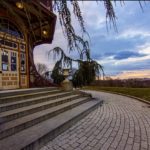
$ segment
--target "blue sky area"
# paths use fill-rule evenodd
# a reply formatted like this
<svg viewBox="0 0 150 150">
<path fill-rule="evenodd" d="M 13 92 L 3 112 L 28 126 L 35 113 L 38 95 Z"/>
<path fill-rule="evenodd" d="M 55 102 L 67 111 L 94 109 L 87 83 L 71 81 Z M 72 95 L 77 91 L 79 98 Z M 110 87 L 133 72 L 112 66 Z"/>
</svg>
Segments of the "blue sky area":
<svg viewBox="0 0 150 150">
<path fill-rule="evenodd" d="M 136 77 L 140 76 L 141 77 L 150 77 L 150 2 L 142 3 L 144 11 L 140 8 L 139 2 L 134 1 L 130 1 L 126 2 L 121 6 L 120 2 L 117 2 L 114 6 L 117 18 L 117 25 L 118 33 L 112 27 L 107 33 L 105 11 L 104 7 L 103 2 L 98 2 L 98 3 L 90 1 L 83 1 L 85 2 L 80 2 L 80 4 L 86 27 L 91 39 L 91 52 L 92 58 L 96 60 L 103 65 L 105 72 L 106 76 L 113 76 L 117 77 L 124 78 L 129 76 L 129 74 Z M 67 54 L 73 57 L 77 57 L 77 53 L 75 52 L 69 54 L 66 41 L 64 37 L 58 20 L 57 19 L 57 24 L 53 42 L 51 45 L 47 44 L 41 45 L 35 48 L 35 63 L 40 62 L 45 63 L 51 70 L 55 62 L 51 58 L 47 58 L 46 52 L 56 46 L 63 48 Z M 76 19 L 76 18 L 72 17 L 73 24 L 77 32 L 80 33 L 80 28 Z"/>
</svg>

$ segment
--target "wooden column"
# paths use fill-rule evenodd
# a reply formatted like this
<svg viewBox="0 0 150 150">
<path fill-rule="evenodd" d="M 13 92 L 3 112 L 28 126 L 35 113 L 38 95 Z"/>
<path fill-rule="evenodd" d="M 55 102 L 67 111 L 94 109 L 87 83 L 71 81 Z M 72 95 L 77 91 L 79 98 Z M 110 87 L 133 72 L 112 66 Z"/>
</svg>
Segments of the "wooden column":
<svg viewBox="0 0 150 150">
<path fill-rule="evenodd" d="M 0 91 L 2 88 L 2 59 L 1 54 L 2 56 L 1 52 L 2 54 L 1 45 L 0 48 Z"/>
<path fill-rule="evenodd" d="M 27 79 L 27 88 L 29 88 L 30 74 L 29 68 L 30 70 L 29 65 L 29 43 L 27 34 L 25 34 L 26 50 L 25 48 L 26 56 L 26 65 Z"/>
</svg>

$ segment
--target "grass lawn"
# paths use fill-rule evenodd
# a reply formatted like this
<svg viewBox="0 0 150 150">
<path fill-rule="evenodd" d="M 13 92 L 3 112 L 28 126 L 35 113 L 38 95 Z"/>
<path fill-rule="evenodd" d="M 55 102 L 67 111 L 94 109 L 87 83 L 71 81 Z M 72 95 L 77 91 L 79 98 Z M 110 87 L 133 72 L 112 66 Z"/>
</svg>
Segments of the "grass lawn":
<svg viewBox="0 0 150 150">
<path fill-rule="evenodd" d="M 134 88 L 118 87 L 106 87 L 92 86 L 88 86 L 83 88 L 86 89 L 99 91 L 103 90 L 107 91 L 120 93 L 129 95 L 144 99 L 148 101 L 150 101 L 150 88 Z"/>
</svg>

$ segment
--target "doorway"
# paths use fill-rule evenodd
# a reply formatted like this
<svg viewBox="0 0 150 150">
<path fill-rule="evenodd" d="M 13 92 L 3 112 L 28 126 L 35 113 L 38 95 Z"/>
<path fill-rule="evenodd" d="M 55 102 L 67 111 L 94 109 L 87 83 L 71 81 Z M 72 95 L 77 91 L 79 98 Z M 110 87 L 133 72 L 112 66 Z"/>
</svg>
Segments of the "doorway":
<svg viewBox="0 0 150 150">
<path fill-rule="evenodd" d="M 9 89 L 26 88 L 28 87 L 27 74 L 27 68 L 28 70 L 27 64 L 28 60 L 27 55 L 27 46 L 26 41 L 24 35 L 18 28 L 18 27 L 9 20 L 5 18 L 0 18 L 0 25 L 1 23 L 0 30 L 0 90 L 3 89 Z"/>
</svg>

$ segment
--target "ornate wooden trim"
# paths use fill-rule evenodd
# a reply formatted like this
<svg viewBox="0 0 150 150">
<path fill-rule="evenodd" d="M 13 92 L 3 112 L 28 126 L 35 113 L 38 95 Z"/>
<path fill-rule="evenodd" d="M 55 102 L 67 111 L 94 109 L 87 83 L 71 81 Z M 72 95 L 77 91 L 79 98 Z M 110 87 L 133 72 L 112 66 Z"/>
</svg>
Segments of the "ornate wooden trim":
<svg viewBox="0 0 150 150">
<path fill-rule="evenodd" d="M 0 17 L 2 17 L 6 18 L 16 25 L 19 30 L 20 28 L 23 34 L 24 34 L 24 39 L 26 42 L 26 53 L 27 75 L 28 85 L 29 87 L 33 87 L 52 86 L 57 86 L 48 80 L 43 77 L 37 72 L 33 59 L 33 51 L 35 46 L 40 44 L 47 43 L 51 43 L 53 39 L 55 29 L 56 19 L 56 15 L 51 11 L 47 9 L 45 9 L 41 4 L 41 11 L 45 17 L 48 21 L 47 25 L 48 25 L 49 32 L 49 36 L 47 38 L 41 37 L 41 39 L 38 38 L 42 35 L 37 35 L 37 39 L 35 39 L 31 36 L 34 36 L 29 34 L 32 34 L 30 33 L 28 21 L 25 11 L 20 10 L 16 8 L 14 4 L 15 2 L 16 1 L 11 1 L 12 7 L 17 14 L 19 14 L 20 18 L 22 19 L 22 23 L 23 23 L 25 27 L 24 29 L 21 29 L 20 26 L 18 22 L 14 20 L 10 19 L 12 18 L 11 14 L 7 11 L 0 7 Z M 34 21 L 36 20 L 35 25 L 37 24 L 39 20 L 38 19 L 36 16 L 36 14 L 31 14 L 31 20 Z M 29 4 L 34 7 L 38 6 L 37 5 L 35 0 L 31 0 L 31 1 Z M 40 29 L 38 30 L 41 31 L 40 25 L 38 26 L 38 25 L 36 26 Z M 18 49 L 19 55 L 20 58 L 20 53 Z M 20 65 L 20 61 L 19 60 L 19 65 Z M 20 69 L 20 67 L 19 66 L 19 71 Z M 21 72 L 18 73 L 21 74 Z M 33 82 L 32 80 L 33 78 Z"/>
</svg>

